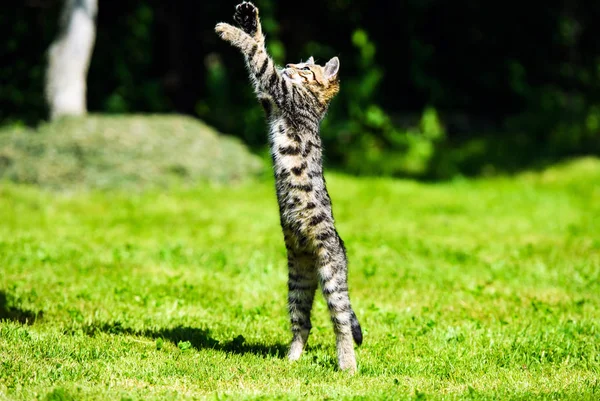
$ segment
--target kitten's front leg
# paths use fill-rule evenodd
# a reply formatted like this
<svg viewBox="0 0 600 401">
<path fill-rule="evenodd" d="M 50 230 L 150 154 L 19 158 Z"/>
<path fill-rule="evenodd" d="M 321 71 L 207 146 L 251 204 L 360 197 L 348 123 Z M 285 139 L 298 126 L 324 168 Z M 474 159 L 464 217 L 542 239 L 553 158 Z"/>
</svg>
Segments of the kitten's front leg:
<svg viewBox="0 0 600 401">
<path fill-rule="evenodd" d="M 248 67 L 257 93 L 265 92 L 269 97 L 280 99 L 283 90 L 282 87 L 285 86 L 285 91 L 289 93 L 291 84 L 284 81 L 270 56 L 268 55 L 264 45 L 264 39 L 259 28 L 258 11 L 251 3 L 245 3 L 241 4 L 236 11 L 237 19 L 241 21 L 241 24 L 251 31 L 256 28 L 255 36 L 260 36 L 261 41 L 257 41 L 254 37 L 245 32 L 241 29 L 234 27 L 226 23 L 218 23 L 214 29 L 222 38 L 240 49 L 245 58 Z M 277 105 L 281 107 L 281 102 Z"/>
</svg>

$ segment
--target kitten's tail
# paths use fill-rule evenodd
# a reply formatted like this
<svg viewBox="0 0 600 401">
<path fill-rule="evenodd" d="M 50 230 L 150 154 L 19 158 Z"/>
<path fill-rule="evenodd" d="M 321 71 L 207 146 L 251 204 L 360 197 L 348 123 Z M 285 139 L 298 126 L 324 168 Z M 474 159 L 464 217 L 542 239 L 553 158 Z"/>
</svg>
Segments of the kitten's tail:
<svg viewBox="0 0 600 401">
<path fill-rule="evenodd" d="M 362 330 L 359 322 L 354 312 L 355 311 L 352 311 L 351 316 L 351 330 L 353 338 L 356 344 L 359 346 L 362 344 L 363 339 Z"/>
</svg>

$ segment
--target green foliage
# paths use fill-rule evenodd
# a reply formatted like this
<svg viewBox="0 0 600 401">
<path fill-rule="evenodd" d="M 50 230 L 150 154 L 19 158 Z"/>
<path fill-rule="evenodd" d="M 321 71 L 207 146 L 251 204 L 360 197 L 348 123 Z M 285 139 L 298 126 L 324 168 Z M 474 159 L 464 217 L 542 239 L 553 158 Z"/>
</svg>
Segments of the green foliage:
<svg viewBox="0 0 600 401">
<path fill-rule="evenodd" d="M 356 29 L 352 36 L 352 43 L 357 48 L 359 72 L 355 78 L 344 81 L 344 93 L 337 102 L 345 103 L 345 107 L 333 106 L 333 120 L 346 121 L 340 124 L 325 124 L 323 131 L 328 149 L 336 162 L 349 172 L 362 175 L 382 175 L 393 176 L 408 175 L 421 178 L 431 171 L 430 165 L 438 148 L 445 138 L 445 130 L 435 109 L 431 107 L 425 108 L 417 127 L 399 128 L 381 107 L 374 102 L 380 89 L 383 76 L 382 70 L 375 62 L 376 48 L 364 30 Z M 339 116 L 348 109 L 348 115 Z M 346 142 L 340 147 L 340 141 Z"/>
<path fill-rule="evenodd" d="M 34 130 L 16 125 L 0 129 L 0 177 L 14 182 L 35 184 L 52 188 L 122 188 L 139 189 L 173 185 L 194 185 L 201 181 L 230 182 L 261 174 L 264 165 L 237 140 L 223 136 L 200 121 L 181 116 L 156 115 L 98 116 L 93 115 L 85 118 L 65 118 L 52 123 L 47 123 Z"/>
<path fill-rule="evenodd" d="M 0 43 L 0 58 L 5 61 L 0 64 L 0 125 L 8 122 L 23 121 L 30 123 L 34 123 L 45 117 L 47 112 L 44 97 L 44 84 L 46 53 L 58 25 L 59 11 L 57 7 L 46 10 L 42 24 L 36 15 L 20 4 L 14 4 L 4 3 L 0 12 L 0 35 L 3 39 Z"/>
<path fill-rule="evenodd" d="M 106 92 L 101 104 L 97 104 L 96 96 L 92 96 L 90 107 L 99 109 L 109 113 L 127 113 L 151 111 L 155 113 L 173 110 L 172 102 L 168 98 L 163 85 L 158 77 L 154 76 L 153 69 L 158 60 L 154 52 L 153 41 L 159 40 L 153 28 L 156 24 L 155 17 L 156 9 L 150 4 L 143 2 L 130 8 L 124 5 L 120 15 L 111 22 L 111 35 L 107 37 L 99 36 L 95 48 L 106 49 L 106 53 L 94 54 L 89 73 L 89 91 L 92 95 L 99 92 Z M 99 12 L 104 11 L 102 3 L 99 7 Z M 107 91 L 107 77 L 109 77 L 109 91 Z M 118 40 L 118 45 L 114 42 Z"/>
<path fill-rule="evenodd" d="M 0 188 L 0 313 L 0 348 L 0 397 L 13 400 L 49 399 L 53 400 L 282 399 L 518 399 L 537 400 L 560 399 L 596 400 L 600 389 L 600 188 L 600 159 L 583 159 L 510 178 L 425 184 L 412 181 L 331 175 L 327 177 L 340 233 L 349 249 L 351 298 L 364 330 L 364 343 L 357 351 L 360 372 L 352 378 L 336 370 L 335 341 L 325 302 L 320 295 L 316 300 L 309 348 L 296 364 L 284 359 L 290 337 L 286 303 L 287 279 L 286 261 L 271 180 L 231 186 L 202 185 L 194 188 L 138 193 L 126 191 L 90 191 L 59 193 L 5 183 Z"/>
<path fill-rule="evenodd" d="M 546 140 L 541 150 L 549 156 L 559 156 L 563 154 L 575 153 L 582 149 L 595 153 L 600 152 L 600 103 L 596 100 L 586 98 L 585 94 L 568 92 L 554 86 L 546 86 L 530 93 L 530 101 L 531 105 L 529 111 L 510 120 L 509 125 L 512 129 L 540 135 L 543 131 Z"/>
</svg>

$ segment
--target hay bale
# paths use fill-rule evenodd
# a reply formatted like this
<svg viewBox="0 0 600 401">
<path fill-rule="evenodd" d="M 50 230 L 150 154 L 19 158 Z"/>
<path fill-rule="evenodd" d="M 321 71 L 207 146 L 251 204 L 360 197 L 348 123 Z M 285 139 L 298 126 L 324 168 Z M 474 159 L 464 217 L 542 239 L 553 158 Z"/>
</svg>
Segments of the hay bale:
<svg viewBox="0 0 600 401">
<path fill-rule="evenodd" d="M 198 120 L 180 115 L 90 115 L 86 117 L 70 117 L 43 124 L 35 130 L 21 127 L 6 127 L 0 130 L 0 178 L 20 183 L 32 184 L 55 189 L 91 188 L 102 189 L 143 189 L 169 186 L 174 184 L 187 186 L 205 182 L 228 183 L 243 180 L 263 173 L 264 166 L 260 158 L 250 153 L 239 140 L 221 135 L 217 131 Z"/>
</svg>

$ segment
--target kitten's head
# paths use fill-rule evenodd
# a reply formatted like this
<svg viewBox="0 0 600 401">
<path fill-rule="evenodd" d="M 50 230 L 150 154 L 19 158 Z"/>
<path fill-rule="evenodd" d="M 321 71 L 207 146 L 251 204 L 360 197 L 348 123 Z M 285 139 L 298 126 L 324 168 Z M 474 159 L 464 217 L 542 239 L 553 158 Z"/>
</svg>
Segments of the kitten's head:
<svg viewBox="0 0 600 401">
<path fill-rule="evenodd" d="M 339 90 L 339 82 L 338 75 L 340 62 L 338 58 L 334 57 L 323 66 L 315 64 L 311 56 L 306 62 L 297 64 L 287 64 L 285 69 L 282 72 L 284 78 L 296 84 L 302 85 L 316 94 L 322 103 L 327 104 L 336 95 Z"/>
</svg>

